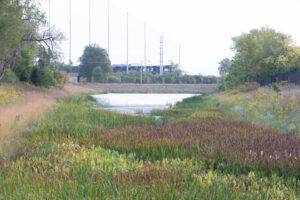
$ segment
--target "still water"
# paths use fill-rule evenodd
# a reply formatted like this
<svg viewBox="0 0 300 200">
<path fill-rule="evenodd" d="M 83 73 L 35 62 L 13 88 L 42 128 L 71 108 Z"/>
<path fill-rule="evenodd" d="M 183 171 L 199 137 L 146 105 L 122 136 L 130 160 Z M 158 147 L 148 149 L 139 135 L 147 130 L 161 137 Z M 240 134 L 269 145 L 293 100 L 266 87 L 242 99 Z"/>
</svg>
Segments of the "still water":
<svg viewBox="0 0 300 200">
<path fill-rule="evenodd" d="M 152 110 L 165 109 L 175 105 L 178 102 L 182 101 L 183 99 L 191 97 L 198 94 L 122 94 L 117 94 L 112 94 L 92 95 L 101 105 L 103 108 L 127 114 L 133 114 L 142 113 L 147 114 L 151 112 Z"/>
</svg>

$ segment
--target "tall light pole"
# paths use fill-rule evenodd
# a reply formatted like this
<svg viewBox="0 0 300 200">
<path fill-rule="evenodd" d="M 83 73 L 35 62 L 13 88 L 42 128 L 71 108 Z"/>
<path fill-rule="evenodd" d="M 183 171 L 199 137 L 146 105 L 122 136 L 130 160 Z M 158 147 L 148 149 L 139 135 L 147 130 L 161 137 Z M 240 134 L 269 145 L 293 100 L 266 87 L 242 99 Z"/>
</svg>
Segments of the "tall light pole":
<svg viewBox="0 0 300 200">
<path fill-rule="evenodd" d="M 160 75 L 163 75 L 163 63 L 164 51 L 163 53 L 164 49 L 164 37 L 165 36 L 161 35 L 160 40 Z"/>
<path fill-rule="evenodd" d="M 129 15 L 127 11 L 127 18 L 126 16 L 127 20 L 127 26 L 126 24 L 127 28 L 127 32 L 126 30 L 127 34 L 126 39 L 126 45 L 127 43 L 126 47 L 127 61 L 126 69 L 126 73 L 128 74 L 129 68 Z"/>
<path fill-rule="evenodd" d="M 71 66 L 72 62 L 72 9 L 71 0 L 69 0 L 69 63 Z"/>
<path fill-rule="evenodd" d="M 178 68 L 180 68 L 181 62 L 181 46 L 179 43 L 178 56 Z"/>
<path fill-rule="evenodd" d="M 51 26 L 51 0 L 49 0 L 48 3 L 48 24 L 49 28 L 48 26 L 49 33 L 49 37 L 50 36 Z"/>
<path fill-rule="evenodd" d="M 91 0 L 89 0 L 89 45 L 91 45 Z"/>
<path fill-rule="evenodd" d="M 144 27 L 144 66 L 146 69 L 147 62 L 146 64 L 147 54 L 147 26 L 145 22 Z"/>
<path fill-rule="evenodd" d="M 147 65 L 146 60 L 146 56 L 147 50 L 146 52 L 147 48 L 146 50 L 147 46 L 147 44 L 146 40 L 147 42 L 146 35 L 147 37 L 146 33 L 147 29 L 146 31 L 146 23 L 144 23 L 144 67 L 146 70 L 146 65 Z M 141 83 L 143 83 L 143 67 L 141 67 Z"/>
<path fill-rule="evenodd" d="M 110 0 L 108 0 L 108 48 L 107 46 L 108 55 L 110 55 Z"/>
</svg>

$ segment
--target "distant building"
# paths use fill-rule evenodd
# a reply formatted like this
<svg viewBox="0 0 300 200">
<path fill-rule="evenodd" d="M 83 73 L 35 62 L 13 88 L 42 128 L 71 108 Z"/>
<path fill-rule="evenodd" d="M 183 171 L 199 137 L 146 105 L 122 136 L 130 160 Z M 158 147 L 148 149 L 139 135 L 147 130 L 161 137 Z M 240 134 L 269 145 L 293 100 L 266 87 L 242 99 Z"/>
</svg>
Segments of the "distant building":
<svg viewBox="0 0 300 200">
<path fill-rule="evenodd" d="M 75 84 L 79 82 L 79 73 L 69 73 L 66 71 L 61 71 L 66 77 L 66 81 L 69 83 L 73 83 Z"/>
<path fill-rule="evenodd" d="M 141 68 L 143 68 L 143 72 L 148 72 L 154 74 L 160 74 L 160 66 L 158 65 L 147 66 L 145 67 L 142 65 L 134 65 L 130 64 L 128 68 L 129 72 L 131 71 L 135 71 L 140 72 L 141 70 Z M 124 72 L 124 74 L 127 70 L 127 65 L 125 64 L 114 64 L 112 65 L 113 69 L 114 74 L 115 73 L 120 72 Z M 173 70 L 173 69 L 172 65 L 164 65 L 163 68 L 163 72 L 172 72 Z"/>
</svg>

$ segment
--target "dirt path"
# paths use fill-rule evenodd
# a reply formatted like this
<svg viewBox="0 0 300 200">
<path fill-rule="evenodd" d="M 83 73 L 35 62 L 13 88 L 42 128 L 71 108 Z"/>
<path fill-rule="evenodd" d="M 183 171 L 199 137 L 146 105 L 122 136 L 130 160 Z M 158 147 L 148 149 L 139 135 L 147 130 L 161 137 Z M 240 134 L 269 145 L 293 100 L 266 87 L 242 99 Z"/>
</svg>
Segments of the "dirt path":
<svg viewBox="0 0 300 200">
<path fill-rule="evenodd" d="M 24 91 L 25 97 L 14 103 L 9 104 L 0 106 L 0 136 L 7 137 L 15 135 L 16 133 L 14 125 L 16 124 L 16 121 L 18 121 L 18 125 L 27 124 L 30 119 L 36 119 L 40 118 L 43 113 L 48 110 L 52 108 L 56 105 L 56 98 L 61 97 L 69 96 L 80 92 L 87 91 L 93 91 L 90 89 L 78 86 L 71 85 L 67 85 L 62 89 L 53 89 L 45 91 L 39 90 L 30 90 Z"/>
</svg>

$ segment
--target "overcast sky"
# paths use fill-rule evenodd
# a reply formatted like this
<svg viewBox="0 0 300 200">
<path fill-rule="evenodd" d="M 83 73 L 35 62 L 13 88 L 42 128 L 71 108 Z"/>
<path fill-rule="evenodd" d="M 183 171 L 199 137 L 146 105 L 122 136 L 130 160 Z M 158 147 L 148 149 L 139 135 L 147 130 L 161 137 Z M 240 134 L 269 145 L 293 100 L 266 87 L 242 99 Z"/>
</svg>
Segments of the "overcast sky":
<svg viewBox="0 0 300 200">
<path fill-rule="evenodd" d="M 237 36 L 254 28 L 259 28 L 263 26 L 268 26 L 292 36 L 295 44 L 300 45 L 300 0 L 294 0 L 110 0 L 111 8 L 111 16 L 110 57 L 113 64 L 126 63 L 126 12 L 129 12 L 129 63 L 142 63 L 144 59 L 144 23 L 147 23 L 147 64 L 159 64 L 160 35 L 164 34 L 164 65 L 172 61 L 178 63 L 178 47 L 181 43 L 181 61 L 182 69 L 190 74 L 218 75 L 218 62 L 224 58 L 233 56 L 231 38 Z M 88 16 L 89 6 L 88 0 L 72 0 L 72 59 L 75 64 L 82 54 L 84 47 L 89 44 L 89 29 Z M 91 36 L 92 43 L 99 44 L 102 48 L 107 48 L 107 10 L 108 0 L 91 0 L 92 7 Z M 69 58 L 69 8 L 69 0 L 51 0 L 51 25 L 54 26 L 66 36 L 66 40 L 61 45 L 61 50 L 64 55 L 63 61 L 68 62 Z M 41 0 L 43 10 L 48 13 L 48 0 Z"/>
</svg>

